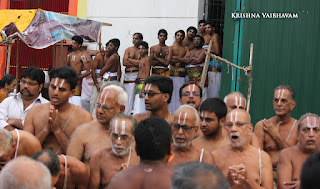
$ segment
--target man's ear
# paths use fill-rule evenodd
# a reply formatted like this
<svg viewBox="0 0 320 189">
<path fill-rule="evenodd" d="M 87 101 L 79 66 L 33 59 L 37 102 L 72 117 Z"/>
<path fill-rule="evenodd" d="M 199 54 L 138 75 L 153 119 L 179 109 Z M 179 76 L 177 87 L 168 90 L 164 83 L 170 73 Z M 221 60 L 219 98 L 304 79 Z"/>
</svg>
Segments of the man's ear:
<svg viewBox="0 0 320 189">
<path fill-rule="evenodd" d="M 40 93 L 43 87 L 43 84 L 40 84 L 39 87 L 39 91 Z"/>
<path fill-rule="evenodd" d="M 180 97 L 179 99 L 180 105 L 182 105 L 182 101 Z"/>
<path fill-rule="evenodd" d="M 223 127 L 225 123 L 226 118 L 225 117 L 222 117 L 221 119 L 220 117 L 219 124 L 222 128 Z"/>
<path fill-rule="evenodd" d="M 77 90 L 73 89 L 72 88 L 70 97 L 73 97 L 75 95 L 75 91 Z"/>
<path fill-rule="evenodd" d="M 121 105 L 120 106 L 120 112 L 123 113 L 125 109 L 125 106 Z"/>
<path fill-rule="evenodd" d="M 164 101 L 168 102 L 169 98 L 170 98 L 170 94 L 169 93 L 165 93 L 164 96 Z"/>
<path fill-rule="evenodd" d="M 253 126 L 250 122 L 248 129 L 249 128 L 251 134 L 253 131 Z"/>
<path fill-rule="evenodd" d="M 296 104 L 295 100 L 294 102 L 293 100 L 291 103 L 291 111 L 295 108 Z"/>
</svg>

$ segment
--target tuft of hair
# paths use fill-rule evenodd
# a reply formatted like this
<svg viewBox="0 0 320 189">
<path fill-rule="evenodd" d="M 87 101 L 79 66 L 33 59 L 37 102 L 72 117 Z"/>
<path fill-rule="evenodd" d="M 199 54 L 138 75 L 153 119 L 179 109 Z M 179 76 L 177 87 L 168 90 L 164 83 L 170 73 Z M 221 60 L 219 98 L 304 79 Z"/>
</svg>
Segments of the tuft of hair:
<svg viewBox="0 0 320 189">
<path fill-rule="evenodd" d="M 293 100 L 295 100 L 295 94 L 296 96 L 295 91 L 291 86 L 287 85 L 281 85 L 277 87 L 276 87 L 273 92 L 273 95 L 277 90 L 282 89 L 286 89 L 290 91 L 290 98 Z"/>
<path fill-rule="evenodd" d="M 191 81 L 191 82 L 186 83 L 181 86 L 179 90 L 179 97 L 182 98 L 182 90 L 186 87 L 190 85 L 195 84 L 200 90 L 200 98 L 202 98 L 202 89 L 200 85 L 195 82 Z"/>
<path fill-rule="evenodd" d="M 13 139 L 11 133 L 7 129 L 1 128 L 0 131 L 0 157 L 3 157 L 8 154 L 8 153 L 11 149 L 13 144 Z"/>
<path fill-rule="evenodd" d="M 116 38 L 114 38 L 108 41 L 110 42 L 107 43 L 112 43 L 114 46 L 119 48 L 120 46 L 120 40 Z"/>
<path fill-rule="evenodd" d="M 110 132 L 111 132 L 113 124 L 113 121 L 116 119 L 126 119 L 131 121 L 132 125 L 132 134 L 134 133 L 134 129 L 137 127 L 137 123 L 135 119 L 131 116 L 126 114 L 120 113 L 118 114 L 116 114 L 110 121 Z"/>
<path fill-rule="evenodd" d="M 168 102 L 167 100 L 168 105 L 171 101 L 172 94 L 173 88 L 173 82 L 171 78 L 165 76 L 155 75 L 156 76 L 151 76 L 147 77 L 144 83 L 147 84 L 149 83 L 158 87 L 161 93 L 168 93 L 169 95 L 170 96 Z"/>
<path fill-rule="evenodd" d="M 187 28 L 187 32 L 191 30 L 192 30 L 196 33 L 197 33 L 197 29 L 193 26 L 191 26 Z"/>
<path fill-rule="evenodd" d="M 159 117 L 150 117 L 140 122 L 135 129 L 134 134 L 135 139 L 136 143 L 136 151 L 141 160 L 162 160 L 166 155 L 170 155 L 172 136 L 171 128 L 167 122 L 163 119 Z"/>
<path fill-rule="evenodd" d="M 82 45 L 83 43 L 83 38 L 80 36 L 75 35 L 75 36 L 72 37 L 72 40 L 76 41 L 78 44 Z"/>
<path fill-rule="evenodd" d="M 160 29 L 158 32 L 158 37 L 162 32 L 164 34 L 167 39 L 168 34 L 166 30 L 164 29 Z"/>
<path fill-rule="evenodd" d="M 142 33 L 136 32 L 138 33 L 134 33 L 133 36 L 136 35 L 138 36 L 140 40 L 143 40 L 143 36 Z"/>
<path fill-rule="evenodd" d="M 188 109 L 192 111 L 196 119 L 195 125 L 196 124 L 197 124 L 199 120 L 199 115 L 197 110 L 192 106 L 185 104 L 183 105 L 182 105 L 175 111 L 177 112 L 181 111 L 185 109 Z"/>
<path fill-rule="evenodd" d="M 34 67 L 30 67 L 23 71 L 23 72 L 21 76 L 21 78 L 28 78 L 32 80 L 36 80 L 38 82 L 39 86 L 40 84 L 44 84 L 45 79 L 45 75 L 43 71 L 39 68 Z"/>
<path fill-rule="evenodd" d="M 213 188 L 224 189 L 230 189 L 230 186 L 228 182 L 219 169 L 215 166 L 206 163 L 196 162 L 188 162 L 179 165 L 175 167 L 173 177 L 172 175 L 171 189 L 209 189 Z"/>
<path fill-rule="evenodd" d="M 70 90 L 76 89 L 75 88 L 77 84 L 78 79 L 78 75 L 75 69 L 68 66 L 63 66 L 56 68 L 52 69 L 49 73 L 50 80 L 52 80 L 54 78 L 58 78 L 65 79 L 65 80 L 70 86 Z"/>
<path fill-rule="evenodd" d="M 139 42 L 137 45 L 137 47 L 142 46 L 148 50 L 149 47 L 147 42 L 143 41 Z"/>
<path fill-rule="evenodd" d="M 7 75 L 4 75 L 0 81 L 0 88 L 4 88 L 6 83 L 8 85 L 9 85 L 16 79 L 15 76 L 14 76 L 10 74 L 5 74 Z"/>
<path fill-rule="evenodd" d="M 37 152 L 32 156 L 32 159 L 36 160 L 44 164 L 49 170 L 52 176 L 58 176 L 60 172 L 60 161 L 58 157 L 54 151 L 50 148 L 46 148 L 48 149 L 44 149 Z"/>
<path fill-rule="evenodd" d="M 301 173 L 301 189 L 319 189 L 320 187 L 320 181 L 319 177 L 320 173 L 320 152 L 317 152 L 313 154 L 304 162 Z"/>
<path fill-rule="evenodd" d="M 102 91 L 103 92 L 108 89 L 112 89 L 116 91 L 117 91 L 118 95 L 118 104 L 122 106 L 125 106 L 128 98 L 128 96 L 126 92 L 122 87 L 115 85 L 109 85 L 105 87 L 104 87 Z"/>
<path fill-rule="evenodd" d="M 183 30 L 179 30 L 175 32 L 175 35 L 176 37 L 178 33 L 180 33 L 184 36 L 182 37 L 185 37 L 185 32 Z"/>
<path fill-rule="evenodd" d="M 301 122 L 309 116 L 316 117 L 316 120 L 317 118 L 320 122 L 320 117 L 316 114 L 311 113 L 307 113 L 303 115 L 299 118 L 297 125 L 298 123 L 298 131 L 300 131 L 301 126 Z"/>
<path fill-rule="evenodd" d="M 207 98 L 200 106 L 200 112 L 205 111 L 210 112 L 212 113 L 213 111 L 216 115 L 219 121 L 221 118 L 226 117 L 227 112 L 227 108 L 225 103 L 224 103 L 222 99 L 218 98 Z"/>
<path fill-rule="evenodd" d="M 230 93 L 224 97 L 224 100 L 223 100 L 226 105 L 227 103 L 227 101 L 230 96 L 237 95 L 241 96 L 245 101 L 245 107 L 246 105 L 247 101 L 246 103 L 246 98 L 244 97 L 242 93 L 236 91 L 231 93 Z"/>
</svg>

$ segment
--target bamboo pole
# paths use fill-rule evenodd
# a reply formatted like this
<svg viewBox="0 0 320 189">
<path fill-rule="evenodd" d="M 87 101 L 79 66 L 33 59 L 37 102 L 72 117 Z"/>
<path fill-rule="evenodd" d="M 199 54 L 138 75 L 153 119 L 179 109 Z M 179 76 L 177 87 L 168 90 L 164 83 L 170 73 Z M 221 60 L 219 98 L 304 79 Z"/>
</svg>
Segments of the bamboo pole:
<svg viewBox="0 0 320 189">
<path fill-rule="evenodd" d="M 208 49 L 207 50 L 205 61 L 205 62 L 202 73 L 200 84 L 200 85 L 203 90 L 207 76 L 208 70 L 210 59 L 210 55 L 212 44 L 212 40 L 210 40 Z"/>
<path fill-rule="evenodd" d="M 249 67 L 251 67 L 251 70 L 248 71 L 248 78 L 249 76 L 248 84 L 248 88 L 247 101 L 247 105 L 246 110 L 249 114 L 250 104 L 251 97 L 252 85 L 252 64 L 253 48 L 253 43 L 251 43 L 250 46 L 250 52 Z"/>
<path fill-rule="evenodd" d="M 10 70 L 10 66 L 11 54 L 12 46 L 11 39 L 8 47 L 7 65 L 6 70 L 6 74 L 9 74 Z"/>
<path fill-rule="evenodd" d="M 19 45 L 20 41 L 21 40 L 17 39 L 17 43 L 16 58 L 16 78 L 18 81 L 19 75 Z M 18 85 L 16 85 L 16 91 L 18 91 Z"/>
<path fill-rule="evenodd" d="M 60 41 L 60 53 L 59 51 L 60 57 L 60 61 L 59 65 L 60 67 L 63 63 L 63 43 L 64 42 Z"/>
</svg>

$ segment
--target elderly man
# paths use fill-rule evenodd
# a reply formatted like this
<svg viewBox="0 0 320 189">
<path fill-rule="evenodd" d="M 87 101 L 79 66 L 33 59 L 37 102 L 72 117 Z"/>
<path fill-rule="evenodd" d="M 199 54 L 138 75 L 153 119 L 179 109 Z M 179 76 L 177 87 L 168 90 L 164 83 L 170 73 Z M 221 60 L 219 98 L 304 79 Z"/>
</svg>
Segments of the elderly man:
<svg viewBox="0 0 320 189">
<path fill-rule="evenodd" d="M 227 110 L 225 103 L 221 99 L 217 98 L 209 98 L 202 103 L 200 107 L 200 117 L 201 123 L 200 128 L 203 134 L 204 135 L 197 138 L 193 141 L 194 146 L 198 148 L 204 148 L 206 151 L 211 152 L 221 147 L 229 144 L 229 140 L 228 140 L 225 132 L 223 132 L 224 128 L 223 128 L 225 121 Z"/>
<path fill-rule="evenodd" d="M 252 125 L 250 122 L 250 116 L 245 110 L 235 109 L 228 113 L 226 119 L 225 127 L 227 131 L 227 135 L 230 141 L 230 145 L 225 146 L 214 151 L 213 154 L 217 164 L 217 166 L 222 172 L 229 182 L 232 188 L 244 188 L 248 189 L 259 188 L 265 188 L 270 189 L 273 187 L 272 174 L 272 166 L 270 158 L 268 154 L 261 150 L 254 147 L 249 144 L 249 137 L 252 133 Z"/>
<path fill-rule="evenodd" d="M 198 110 L 200 105 L 202 102 L 202 88 L 195 82 L 189 82 L 182 85 L 179 90 L 179 101 L 181 105 L 185 105 L 186 104 L 191 106 Z"/>
<path fill-rule="evenodd" d="M 136 114 L 134 116 L 138 124 L 141 120 L 143 120 L 149 117 L 156 116 L 160 117 L 164 119 L 169 123 L 173 122 L 172 121 L 172 115 L 168 109 L 168 104 L 170 103 L 173 89 L 173 84 L 172 80 L 168 77 L 164 76 L 149 76 L 145 81 L 144 92 L 143 90 L 142 94 L 145 98 L 145 107 L 147 111 L 147 112 Z"/>
<path fill-rule="evenodd" d="M 309 113 L 302 115 L 298 122 L 298 143 L 294 146 L 284 149 L 280 152 L 278 166 L 277 165 L 278 187 L 280 189 L 289 188 L 300 188 L 300 176 L 302 167 L 304 163 L 307 159 L 310 156 L 314 153 L 320 150 L 320 120 L 318 115 Z"/>
<path fill-rule="evenodd" d="M 95 152 L 92 156 L 90 162 L 90 188 L 94 189 L 97 188 L 106 188 L 109 183 L 114 175 L 121 170 L 130 166 L 135 165 L 139 163 L 139 159 L 136 155 L 133 144 L 134 139 L 133 135 L 134 129 L 136 126 L 136 121 L 131 117 L 125 114 L 117 114 L 110 122 L 111 126 L 110 133 L 111 143 L 112 147 L 102 149 Z"/>
<path fill-rule="evenodd" d="M 24 70 L 21 77 L 20 84 L 20 92 L 13 96 L 9 97 L 2 101 L 0 105 L 0 128 L 5 128 L 9 130 L 13 130 L 14 128 L 23 129 L 24 121 L 28 111 L 34 106 L 48 102 L 48 100 L 44 99 L 40 93 L 43 87 L 45 79 L 45 75 L 41 69 L 33 67 L 29 67 L 28 69 Z"/>
<path fill-rule="evenodd" d="M 192 141 L 194 139 L 198 129 L 197 123 L 199 120 L 198 112 L 192 106 L 186 105 L 182 105 L 177 110 L 174 115 L 172 126 L 173 143 L 171 152 L 172 154 L 169 160 L 167 167 L 172 168 L 177 165 L 183 163 L 193 161 L 205 162 L 211 164 L 216 164 L 211 154 L 203 149 L 199 149 L 193 146 Z"/>
<path fill-rule="evenodd" d="M 272 162 L 273 168 L 277 167 L 279 156 L 279 152 L 283 149 L 288 147 L 293 146 L 297 143 L 297 138 L 298 134 L 297 129 L 297 120 L 291 117 L 291 112 L 294 108 L 296 104 L 295 100 L 295 93 L 294 89 L 286 85 L 282 85 L 275 88 L 274 92 L 273 107 L 276 115 L 269 119 L 264 119 L 258 122 L 255 127 L 255 132 L 258 138 L 261 147 L 270 155 Z"/>
<path fill-rule="evenodd" d="M 111 147 L 109 135 L 110 122 L 111 118 L 120 113 L 124 112 L 126 102 L 128 97 L 124 89 L 118 86 L 114 85 L 109 85 L 102 90 L 98 98 L 96 105 L 96 120 L 85 124 L 81 126 L 75 131 L 70 140 L 67 155 L 72 156 L 85 163 L 89 171 L 90 162 L 90 158 L 94 151 L 102 149 L 107 147 Z"/>
<path fill-rule="evenodd" d="M 52 189 L 51 176 L 50 172 L 46 166 L 41 163 L 34 160 L 30 158 L 21 156 L 16 159 L 9 162 L 0 173 L 0 189 L 7 189 L 11 188 L 18 189 L 36 189 L 34 188 L 43 189 Z"/>
<path fill-rule="evenodd" d="M 141 189 L 145 188 L 162 189 L 166 189 L 170 188 L 171 179 L 172 171 L 165 166 L 168 160 L 170 154 L 171 136 L 171 129 L 169 125 L 166 121 L 161 118 L 157 117 L 150 117 L 140 122 L 134 132 L 134 135 L 136 143 L 136 151 L 138 156 L 140 156 L 140 164 L 135 166 L 130 167 L 125 170 L 118 173 L 113 177 L 108 187 L 110 189 L 124 189 L 122 188 L 131 189 Z"/>
<path fill-rule="evenodd" d="M 28 113 L 26 117 L 24 130 L 36 136 L 42 145 L 43 149 L 47 148 L 51 148 L 58 154 L 65 153 L 72 133 L 79 125 L 93 120 L 91 114 L 82 108 L 78 106 L 69 103 L 68 101 L 69 97 L 73 96 L 75 92 L 75 87 L 78 79 L 75 69 L 65 66 L 61 67 L 52 69 L 49 74 L 50 78 L 49 92 L 50 102 L 33 107 Z"/>
<path fill-rule="evenodd" d="M 36 137 L 29 133 L 28 132 L 16 129 L 12 131 L 9 131 L 5 129 L 0 129 L 0 171 L 4 165 L 10 160 L 22 155 L 31 157 L 33 154 L 42 149 L 39 141 Z"/>
</svg>

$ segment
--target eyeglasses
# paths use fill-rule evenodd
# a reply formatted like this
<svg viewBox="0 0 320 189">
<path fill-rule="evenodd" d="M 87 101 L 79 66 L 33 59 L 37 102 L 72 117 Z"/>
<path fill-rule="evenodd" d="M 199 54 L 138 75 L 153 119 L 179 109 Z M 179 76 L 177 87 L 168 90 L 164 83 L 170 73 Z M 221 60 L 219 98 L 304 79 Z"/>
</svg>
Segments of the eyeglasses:
<svg viewBox="0 0 320 189">
<path fill-rule="evenodd" d="M 111 135 L 111 139 L 114 140 L 119 140 L 127 142 L 128 141 L 132 138 L 131 137 L 127 135 L 120 135 L 113 133 Z"/>
<path fill-rule="evenodd" d="M 277 103 L 281 102 L 281 103 L 285 104 L 289 101 L 286 99 L 279 99 L 275 98 L 273 101 L 277 104 Z"/>
<path fill-rule="evenodd" d="M 200 93 L 196 92 L 192 91 L 194 92 L 190 92 L 188 91 L 184 93 L 183 92 L 182 96 L 190 96 L 192 94 L 194 96 L 200 96 Z"/>
<path fill-rule="evenodd" d="M 250 122 L 245 122 L 247 123 L 241 122 L 229 122 L 224 125 L 228 128 L 231 128 L 234 124 L 238 127 L 240 127 L 240 128 L 247 124 L 250 124 Z"/>
<path fill-rule="evenodd" d="M 300 130 L 305 134 L 307 134 L 311 132 L 312 131 L 317 134 L 320 132 L 320 130 L 319 126 L 315 126 L 311 127 L 305 127 Z"/>
<path fill-rule="evenodd" d="M 138 50 L 145 50 L 147 48 L 142 47 L 144 48 L 138 48 Z"/>
<path fill-rule="evenodd" d="M 95 107 L 96 109 L 101 108 L 103 112 L 112 111 L 110 110 L 114 109 L 114 107 L 110 107 L 106 105 L 102 105 L 102 104 L 97 102 L 95 105 Z"/>
<path fill-rule="evenodd" d="M 20 80 L 20 86 L 21 84 L 26 85 L 26 84 L 30 87 L 32 87 L 38 85 L 38 83 L 30 82 L 28 82 L 23 79 Z"/>
<path fill-rule="evenodd" d="M 183 131 L 187 133 L 188 133 L 194 128 L 196 127 L 194 126 L 181 125 L 177 123 L 171 125 L 172 127 L 175 131 L 179 131 L 180 129 L 181 127 Z"/>
<path fill-rule="evenodd" d="M 159 93 L 155 92 L 145 92 L 145 91 L 141 93 L 144 98 L 147 94 L 149 97 L 152 97 L 158 94 L 165 94 L 160 92 Z"/>
</svg>

